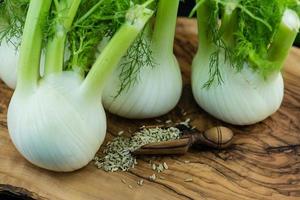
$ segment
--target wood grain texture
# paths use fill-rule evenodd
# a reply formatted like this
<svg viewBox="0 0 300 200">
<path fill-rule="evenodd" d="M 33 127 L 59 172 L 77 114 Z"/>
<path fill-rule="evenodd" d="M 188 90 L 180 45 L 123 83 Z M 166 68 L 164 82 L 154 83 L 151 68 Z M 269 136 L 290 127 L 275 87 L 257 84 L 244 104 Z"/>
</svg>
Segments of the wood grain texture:
<svg viewBox="0 0 300 200">
<path fill-rule="evenodd" d="M 190 65 L 197 48 L 196 25 L 193 20 L 180 19 L 178 23 L 175 51 L 182 67 L 182 72 L 185 85 L 180 103 L 171 113 L 158 119 L 164 121 L 170 118 L 174 121 L 181 121 L 190 118 L 192 124 L 201 130 L 217 125 L 225 125 L 233 129 L 236 135 L 232 148 L 222 151 L 204 149 L 200 150 L 191 150 L 187 155 L 159 158 L 158 161 L 168 163 L 169 169 L 160 174 L 166 179 L 158 179 L 154 182 L 147 181 L 148 177 L 153 174 L 149 164 L 145 159 L 138 159 L 139 165 L 129 172 L 106 173 L 94 167 L 92 163 L 81 170 L 71 173 L 54 173 L 34 167 L 29 163 L 17 152 L 8 136 L 6 118 L 7 108 L 12 92 L 1 83 L 0 88 L 0 191 L 9 191 L 30 196 L 35 199 L 68 200 L 88 200 L 141 199 L 192 199 L 249 200 L 257 199 L 266 200 L 285 200 L 300 199 L 300 49 L 292 49 L 286 64 L 284 73 L 286 90 L 284 101 L 279 111 L 264 121 L 252 126 L 237 127 L 224 124 L 210 116 L 197 106 L 191 94 L 190 78 Z M 106 140 L 112 139 L 121 130 L 132 132 L 142 125 L 157 124 L 157 120 L 148 120 L 132 121 L 113 116 L 108 114 L 108 134 Z M 137 182 L 141 178 L 145 179 L 144 186 L 138 186 Z M 132 185 L 132 189 L 120 180 L 125 179 L 128 184 Z M 188 178 L 192 178 L 193 182 L 184 182 Z M 185 117 L 182 113 L 182 110 L 188 113 Z"/>
</svg>

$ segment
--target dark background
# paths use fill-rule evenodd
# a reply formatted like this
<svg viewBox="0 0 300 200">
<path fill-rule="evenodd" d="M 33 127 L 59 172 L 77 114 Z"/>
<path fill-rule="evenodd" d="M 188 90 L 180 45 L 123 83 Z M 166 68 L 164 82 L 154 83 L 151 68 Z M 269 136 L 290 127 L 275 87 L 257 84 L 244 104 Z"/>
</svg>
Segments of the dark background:
<svg viewBox="0 0 300 200">
<path fill-rule="evenodd" d="M 179 16 L 187 16 L 191 13 L 190 12 L 194 6 L 195 4 L 193 0 L 187 0 L 183 1 L 180 3 Z"/>
</svg>

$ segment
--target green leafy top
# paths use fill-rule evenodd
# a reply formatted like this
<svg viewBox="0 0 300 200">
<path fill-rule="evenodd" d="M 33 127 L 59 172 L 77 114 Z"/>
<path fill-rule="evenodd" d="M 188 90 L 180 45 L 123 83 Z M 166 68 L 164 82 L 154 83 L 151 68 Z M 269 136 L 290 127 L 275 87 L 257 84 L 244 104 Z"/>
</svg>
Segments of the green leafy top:
<svg viewBox="0 0 300 200">
<path fill-rule="evenodd" d="M 117 92 L 115 95 L 115 98 L 119 96 L 123 91 L 128 91 L 132 86 L 138 82 L 139 77 L 139 73 L 142 67 L 155 67 L 155 62 L 152 56 L 152 51 L 150 47 L 151 46 L 151 42 L 147 37 L 147 29 L 146 29 L 137 37 L 136 41 L 132 44 L 131 48 L 127 51 L 127 53 L 124 57 L 119 67 L 121 68 L 119 76 L 120 82 L 121 83 Z"/>
<path fill-rule="evenodd" d="M 67 48 L 69 49 L 69 59 L 65 62 L 64 69 L 67 70 L 74 70 L 83 75 L 86 75 L 95 60 L 95 56 L 99 42 L 104 38 L 113 36 L 115 33 L 124 22 L 126 13 L 128 9 L 135 5 L 144 3 L 147 0 L 81 0 L 80 6 L 73 23 L 70 31 L 69 29 L 67 38 L 68 42 Z M 0 15 L 1 19 L 0 42 L 5 39 L 5 40 L 9 41 L 13 38 L 21 38 L 24 26 L 27 11 L 29 4 L 29 0 L 4 0 L 0 2 Z M 135 79 L 132 73 L 125 74 L 125 72 L 134 71 L 136 72 L 138 68 L 144 60 L 143 58 L 148 57 L 149 63 L 151 52 L 147 51 L 138 51 L 141 49 L 149 49 L 148 43 L 144 38 L 140 36 L 128 51 L 126 58 L 126 62 L 130 62 L 132 65 L 122 65 L 124 69 L 122 74 L 120 74 L 120 78 L 125 85 L 129 84 L 128 80 Z M 64 1 L 67 7 L 69 2 L 66 0 L 54 0 L 52 6 L 51 11 L 44 28 L 44 45 L 48 42 L 57 31 L 55 25 L 59 20 L 63 20 L 65 16 L 59 15 L 64 12 L 63 8 L 58 9 L 58 5 L 62 6 Z M 19 45 L 21 40 L 13 40 L 17 48 Z"/>
<path fill-rule="evenodd" d="M 127 0 L 83 0 L 81 6 L 77 15 L 74 22 L 74 26 L 71 32 L 70 32 L 68 40 L 70 45 L 71 52 L 71 56 L 69 64 L 66 68 L 78 70 L 84 74 L 88 72 L 90 67 L 93 63 L 99 42 L 104 38 L 110 38 L 118 29 L 123 23 L 125 19 L 125 15 L 127 10 L 132 6 L 138 3 L 144 2 L 140 0 L 131 1 Z"/>
<path fill-rule="evenodd" d="M 221 61 L 220 55 L 222 55 L 221 52 L 225 52 L 225 60 L 229 61 L 230 65 L 238 71 L 243 69 L 245 62 L 249 64 L 249 66 L 265 78 L 276 70 L 280 70 L 282 66 L 276 64 L 272 61 L 268 60 L 269 48 L 273 41 L 275 35 L 278 31 L 284 11 L 289 7 L 299 13 L 299 0 L 213 0 L 198 0 L 192 14 L 202 6 L 206 6 L 211 11 L 204 14 L 209 14 L 207 25 L 208 26 L 207 37 L 214 46 L 216 50 L 210 55 L 210 76 L 204 87 L 210 87 L 213 82 L 217 79 L 219 85 L 223 80 L 219 68 Z"/>
<path fill-rule="evenodd" d="M 256 70 L 260 73 L 266 78 L 272 72 L 280 70 L 282 66 L 276 65 L 271 61 L 267 60 L 269 47 L 272 42 L 274 35 L 278 29 L 279 25 L 281 22 L 283 14 L 286 8 L 289 7 L 293 9 L 297 9 L 296 1 L 286 0 L 266 0 L 262 1 L 256 0 L 243 0 L 242 5 L 243 8 L 248 10 L 253 16 L 257 16 L 261 21 L 254 18 L 249 14 L 241 10 L 238 15 L 240 19 L 238 22 L 238 28 L 236 34 L 237 45 L 235 47 L 233 51 L 233 57 L 236 62 L 235 66 L 239 69 L 241 69 L 243 65 L 244 60 L 248 59 L 252 68 Z"/>
<path fill-rule="evenodd" d="M 0 1 L 0 44 L 3 41 L 11 42 L 13 44 L 17 47 L 18 46 L 20 41 L 13 40 L 12 38 L 19 38 L 22 36 L 22 32 L 24 25 L 27 11 L 29 3 L 29 0 L 4 0 Z"/>
<path fill-rule="evenodd" d="M 146 0 L 100 0 L 84 0 L 82 3 L 81 9 L 76 17 L 73 29 L 70 33 L 68 39 L 71 51 L 71 55 L 69 63 L 66 67 L 68 69 L 72 69 L 78 71 L 82 74 L 86 74 L 89 70 L 95 58 L 95 56 L 98 50 L 99 38 L 106 39 L 104 38 L 109 38 L 115 33 L 125 20 L 126 11 L 132 6 L 136 4 L 141 4 L 146 2 Z M 122 91 L 127 90 L 137 81 L 140 69 L 146 63 L 147 66 L 153 66 L 152 54 L 149 41 L 145 36 L 145 31 L 143 31 L 133 44 L 124 57 L 120 66 L 121 72 L 119 76 L 121 84 L 117 93 L 116 96 L 120 95 Z"/>
</svg>

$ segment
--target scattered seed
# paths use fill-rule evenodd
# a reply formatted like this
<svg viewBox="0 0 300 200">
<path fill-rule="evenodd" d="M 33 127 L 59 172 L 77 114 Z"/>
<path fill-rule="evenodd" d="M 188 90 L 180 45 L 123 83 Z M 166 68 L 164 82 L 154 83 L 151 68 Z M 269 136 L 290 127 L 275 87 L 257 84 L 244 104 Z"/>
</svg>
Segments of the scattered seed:
<svg viewBox="0 0 300 200">
<path fill-rule="evenodd" d="M 114 172 L 118 170 L 119 169 L 115 167 L 114 169 L 113 167 L 111 171 Z"/>
<path fill-rule="evenodd" d="M 119 131 L 118 134 L 118 136 L 120 136 L 125 132 L 123 131 Z"/>
<path fill-rule="evenodd" d="M 172 120 L 168 120 L 164 122 L 167 124 L 172 123 Z"/>
<path fill-rule="evenodd" d="M 121 179 L 121 181 L 125 184 L 126 184 L 126 180 L 125 179 Z"/>
<path fill-rule="evenodd" d="M 163 122 L 159 119 L 155 119 L 156 122 L 160 123 Z"/>
<path fill-rule="evenodd" d="M 163 164 L 159 164 L 157 168 L 157 172 L 159 173 L 163 171 L 164 169 L 164 168 Z"/>
<path fill-rule="evenodd" d="M 163 166 L 166 170 L 168 170 L 168 166 L 166 162 L 165 163 L 164 161 Z"/>
<path fill-rule="evenodd" d="M 184 162 L 185 164 L 189 164 L 191 162 L 189 160 L 185 160 Z"/>
<path fill-rule="evenodd" d="M 128 185 L 128 186 L 131 190 L 133 188 L 132 185 Z"/>
<path fill-rule="evenodd" d="M 192 182 L 194 180 L 192 178 L 188 178 L 183 181 L 185 182 Z"/>
<path fill-rule="evenodd" d="M 140 129 L 144 129 L 145 127 L 145 125 L 144 125 L 140 127 Z"/>
<path fill-rule="evenodd" d="M 284 151 L 285 153 L 289 153 L 293 152 L 293 149 L 285 149 Z"/>
<path fill-rule="evenodd" d="M 152 181 L 155 181 L 156 179 L 156 175 L 154 174 L 150 176 L 149 175 L 149 179 Z"/>
<path fill-rule="evenodd" d="M 156 169 L 156 166 L 153 162 L 152 167 L 152 168 L 155 172 Z"/>
<path fill-rule="evenodd" d="M 189 124 L 191 120 L 189 119 L 191 118 L 188 118 L 184 121 L 179 123 L 180 125 L 184 125 L 185 126 L 190 127 L 190 124 Z"/>
<path fill-rule="evenodd" d="M 145 180 L 141 179 L 136 183 L 141 186 L 142 186 L 144 181 Z"/>
</svg>

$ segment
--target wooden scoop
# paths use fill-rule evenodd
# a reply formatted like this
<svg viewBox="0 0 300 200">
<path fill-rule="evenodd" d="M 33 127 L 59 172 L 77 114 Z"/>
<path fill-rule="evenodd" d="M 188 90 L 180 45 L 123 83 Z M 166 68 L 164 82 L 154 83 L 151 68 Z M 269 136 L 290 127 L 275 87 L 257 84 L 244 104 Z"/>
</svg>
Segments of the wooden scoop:
<svg viewBox="0 0 300 200">
<path fill-rule="evenodd" d="M 180 124 L 175 127 L 182 131 L 183 135 L 180 139 L 168 141 L 164 142 L 152 143 L 145 145 L 131 153 L 138 155 L 166 155 L 181 154 L 185 154 L 191 146 L 195 145 L 199 145 L 209 147 L 216 149 L 222 149 L 226 148 L 231 145 L 234 136 L 233 132 L 229 129 L 225 127 L 220 126 L 209 129 L 204 132 L 199 132 L 201 131 L 195 129 L 193 130 L 186 126 L 181 124 Z"/>
</svg>

